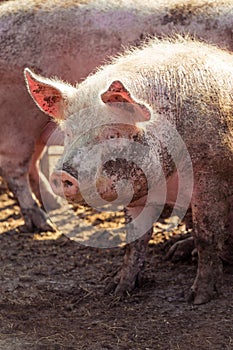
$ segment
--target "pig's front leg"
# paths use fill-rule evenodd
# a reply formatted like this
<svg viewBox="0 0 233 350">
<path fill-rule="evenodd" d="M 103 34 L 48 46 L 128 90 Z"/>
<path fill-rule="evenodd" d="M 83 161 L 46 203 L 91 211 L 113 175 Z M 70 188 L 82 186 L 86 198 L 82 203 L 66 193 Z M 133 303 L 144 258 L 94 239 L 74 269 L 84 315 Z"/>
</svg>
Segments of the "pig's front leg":
<svg viewBox="0 0 233 350">
<path fill-rule="evenodd" d="M 106 289 L 106 293 L 114 291 L 115 294 L 121 296 L 127 292 L 131 292 L 140 281 L 141 274 L 145 259 L 147 251 L 148 243 L 152 235 L 153 230 L 152 227 L 143 234 L 143 228 L 148 226 L 148 222 L 145 227 L 142 221 L 140 224 L 142 231 L 142 236 L 136 240 L 132 240 L 132 231 L 127 233 L 128 240 L 133 242 L 126 244 L 126 251 L 124 257 L 123 263 L 120 269 L 111 280 L 107 285 Z M 142 208 L 127 208 L 126 211 L 126 223 L 133 222 L 133 219 L 137 216 L 141 209 Z M 148 221 L 151 219 L 148 217 Z"/>
<path fill-rule="evenodd" d="M 199 173 L 199 177 L 196 182 L 192 202 L 193 218 L 194 230 L 193 234 L 198 253 L 198 269 L 196 278 L 192 287 L 190 299 L 196 304 L 202 304 L 207 302 L 213 298 L 216 293 L 219 294 L 221 289 L 223 274 L 222 262 L 220 258 L 224 241 L 228 235 L 229 205 L 228 199 L 231 185 L 222 180 L 220 176 L 209 172 Z"/>
</svg>

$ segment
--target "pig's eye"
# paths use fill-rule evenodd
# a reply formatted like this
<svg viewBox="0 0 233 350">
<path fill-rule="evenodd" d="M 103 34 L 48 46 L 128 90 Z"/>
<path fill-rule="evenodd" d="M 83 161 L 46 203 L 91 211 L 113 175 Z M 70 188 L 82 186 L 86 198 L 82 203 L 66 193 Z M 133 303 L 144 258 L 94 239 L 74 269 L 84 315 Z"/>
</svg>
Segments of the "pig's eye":
<svg viewBox="0 0 233 350">
<path fill-rule="evenodd" d="M 71 144 L 71 143 L 73 139 L 73 134 L 71 130 L 70 129 L 66 129 L 65 132 L 65 142 L 64 142 L 66 146 L 70 144 Z"/>
<path fill-rule="evenodd" d="M 108 137 L 109 139 L 113 139 L 121 137 L 120 136 L 120 134 L 119 133 L 115 133 L 113 134 L 109 134 Z"/>
<path fill-rule="evenodd" d="M 115 128 L 110 128 L 112 127 L 108 128 L 108 126 L 105 130 L 104 128 L 101 134 L 101 137 L 106 140 L 107 139 L 113 139 L 120 138 L 121 136 L 119 130 L 118 130 Z"/>
</svg>

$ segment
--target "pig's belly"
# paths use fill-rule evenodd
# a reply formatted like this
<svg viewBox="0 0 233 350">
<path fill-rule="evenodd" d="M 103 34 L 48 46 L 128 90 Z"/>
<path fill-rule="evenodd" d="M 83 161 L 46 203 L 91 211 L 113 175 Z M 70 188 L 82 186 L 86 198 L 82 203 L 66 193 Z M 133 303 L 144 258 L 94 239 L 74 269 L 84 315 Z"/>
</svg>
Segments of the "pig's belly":
<svg viewBox="0 0 233 350">
<path fill-rule="evenodd" d="M 185 208 L 190 205 L 191 198 L 192 194 L 192 187 L 190 183 L 190 179 L 187 179 L 187 181 L 184 179 L 180 185 L 178 179 L 178 174 L 177 172 L 172 175 L 172 176 L 168 178 L 167 183 L 167 192 L 166 203 L 173 206 L 176 205 L 177 208 Z"/>
</svg>

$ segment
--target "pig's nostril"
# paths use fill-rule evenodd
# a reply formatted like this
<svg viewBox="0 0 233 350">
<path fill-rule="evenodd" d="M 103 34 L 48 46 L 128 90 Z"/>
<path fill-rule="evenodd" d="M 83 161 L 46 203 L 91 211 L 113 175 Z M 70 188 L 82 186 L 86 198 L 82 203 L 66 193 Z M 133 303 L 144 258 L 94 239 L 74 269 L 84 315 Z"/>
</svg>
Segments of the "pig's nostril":
<svg viewBox="0 0 233 350">
<path fill-rule="evenodd" d="M 64 183 L 63 184 L 67 187 L 69 187 L 73 186 L 73 183 L 71 181 L 67 180 L 66 180 L 62 182 Z"/>
<path fill-rule="evenodd" d="M 50 179 L 51 187 L 54 193 L 64 198 L 71 198 L 71 196 L 75 196 L 78 192 L 78 186 L 77 179 L 75 178 L 71 175 L 64 171 L 56 171 L 51 175 Z"/>
</svg>

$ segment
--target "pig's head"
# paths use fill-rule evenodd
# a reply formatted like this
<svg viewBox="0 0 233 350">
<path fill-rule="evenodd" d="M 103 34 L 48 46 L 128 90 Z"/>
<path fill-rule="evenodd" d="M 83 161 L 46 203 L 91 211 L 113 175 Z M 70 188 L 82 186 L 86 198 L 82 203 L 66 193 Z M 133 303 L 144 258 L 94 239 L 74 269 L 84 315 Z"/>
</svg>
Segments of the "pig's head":
<svg viewBox="0 0 233 350">
<path fill-rule="evenodd" d="M 63 156 L 60 160 L 56 170 L 51 175 L 50 182 L 54 192 L 70 201 L 95 205 L 111 202 L 124 205 L 130 202 L 133 203 L 146 196 L 148 189 L 148 179 L 144 172 L 144 168 L 148 167 L 150 162 L 148 155 L 148 143 L 143 124 L 150 120 L 151 113 L 149 107 L 133 98 L 122 82 L 116 80 L 106 86 L 105 90 L 89 90 L 82 89 L 82 85 L 76 88 L 62 82 L 42 78 L 26 68 L 25 76 L 29 92 L 39 108 L 59 122 L 60 122 L 65 133 L 65 148 Z"/>
</svg>

